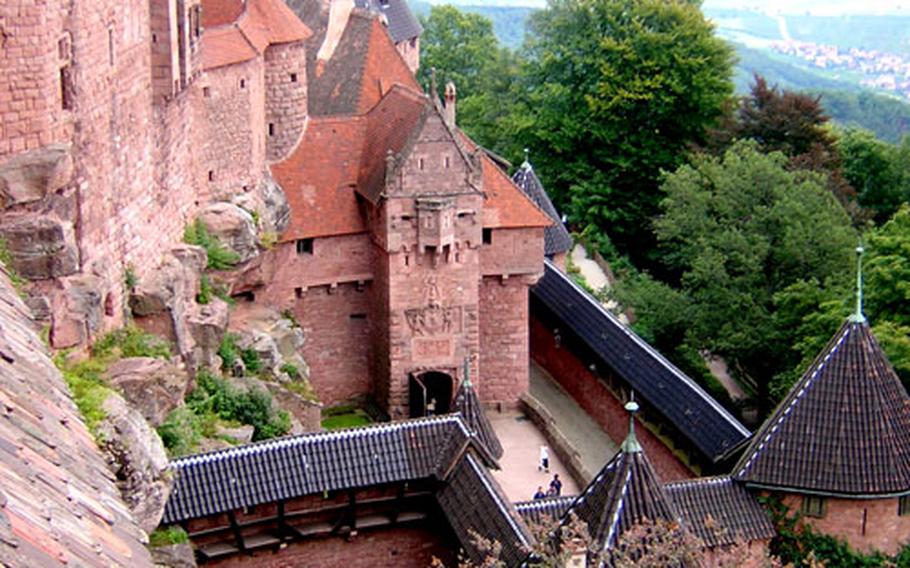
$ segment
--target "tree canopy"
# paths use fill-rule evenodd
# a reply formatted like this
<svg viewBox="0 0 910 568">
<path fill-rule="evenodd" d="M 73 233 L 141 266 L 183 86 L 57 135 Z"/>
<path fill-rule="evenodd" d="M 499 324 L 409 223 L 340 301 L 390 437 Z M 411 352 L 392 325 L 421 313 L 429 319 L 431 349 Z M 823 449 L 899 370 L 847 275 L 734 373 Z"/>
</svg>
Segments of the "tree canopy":
<svg viewBox="0 0 910 568">
<path fill-rule="evenodd" d="M 593 224 L 610 236 L 622 251 L 641 259 L 651 239 L 650 222 L 660 200 L 659 179 L 662 170 L 672 170 L 683 162 L 689 144 L 700 142 L 732 93 L 732 51 L 726 43 L 713 35 L 713 26 L 705 20 L 696 2 L 677 0 L 552 0 L 548 8 L 532 15 L 527 43 L 529 104 L 536 114 L 533 128 L 526 133 L 538 170 L 542 172 L 549 191 L 564 207 L 571 200 L 570 213 L 577 224 Z"/>
</svg>

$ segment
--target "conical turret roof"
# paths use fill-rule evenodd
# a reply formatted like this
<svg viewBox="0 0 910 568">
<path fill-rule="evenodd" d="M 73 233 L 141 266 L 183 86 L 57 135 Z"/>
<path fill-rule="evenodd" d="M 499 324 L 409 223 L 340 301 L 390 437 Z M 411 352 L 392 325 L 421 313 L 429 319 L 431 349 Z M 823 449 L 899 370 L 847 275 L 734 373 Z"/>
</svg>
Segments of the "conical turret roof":
<svg viewBox="0 0 910 568">
<path fill-rule="evenodd" d="M 485 413 L 468 377 L 460 386 L 456 394 L 454 409 L 462 415 L 468 427 L 489 453 L 498 461 L 503 455 L 503 448 Z"/>
<path fill-rule="evenodd" d="M 910 493 L 910 398 L 863 318 L 853 317 L 843 325 L 828 345 L 755 435 L 748 449 L 734 471 L 734 479 L 756 486 L 847 496 L 865 496 Z"/>
</svg>

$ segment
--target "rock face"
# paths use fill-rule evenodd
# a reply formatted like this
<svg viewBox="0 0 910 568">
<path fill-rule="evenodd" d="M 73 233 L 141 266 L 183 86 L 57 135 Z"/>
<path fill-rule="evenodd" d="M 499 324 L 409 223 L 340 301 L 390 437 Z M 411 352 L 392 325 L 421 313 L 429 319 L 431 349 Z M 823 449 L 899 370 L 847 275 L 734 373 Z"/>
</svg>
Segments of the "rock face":
<svg viewBox="0 0 910 568">
<path fill-rule="evenodd" d="M 53 318 L 50 340 L 52 345 L 56 348 L 65 348 L 87 343 L 92 335 L 99 330 L 103 313 L 101 288 L 103 283 L 100 278 L 89 275 L 80 275 L 66 278 L 61 281 L 63 290 L 61 294 L 57 294 L 54 299 L 56 303 L 52 310 Z"/>
<path fill-rule="evenodd" d="M 147 532 L 154 530 L 160 522 L 173 482 L 168 466 L 168 459 L 161 440 L 138 411 L 131 408 L 123 398 L 116 394 L 111 394 L 101 405 L 107 417 L 97 426 L 102 448 L 106 455 L 109 467 L 115 475 L 123 498 L 140 527 Z"/>
<path fill-rule="evenodd" d="M 199 217 L 212 235 L 217 237 L 224 246 L 238 254 L 241 262 L 248 261 L 259 254 L 257 229 L 251 214 L 242 208 L 232 203 L 218 202 L 208 206 L 200 213 Z"/>
<path fill-rule="evenodd" d="M 155 568 L 196 568 L 197 565 L 192 547 L 189 543 L 184 543 L 167 546 L 153 548 L 151 551 Z"/>
<path fill-rule="evenodd" d="M 290 219 L 290 208 L 283 190 L 279 184 L 266 172 L 256 187 L 255 191 L 239 194 L 232 199 L 233 203 L 248 211 L 254 211 L 258 213 L 260 228 L 263 232 L 280 233 L 286 229 Z"/>
<path fill-rule="evenodd" d="M 79 269 L 78 253 L 72 223 L 57 220 L 53 217 L 30 213 L 7 217 L 0 226 L 0 237 L 4 240 L 14 268 L 20 275 L 30 280 L 38 280 L 61 277 L 73 274 Z"/>
<path fill-rule="evenodd" d="M 193 368 L 208 368 L 219 369 L 222 362 L 218 356 L 218 350 L 227 328 L 229 319 L 228 305 L 223 301 L 217 298 L 213 298 L 211 303 L 206 305 L 195 305 L 187 317 L 186 323 L 193 342 L 193 349 L 190 357 Z"/>
<path fill-rule="evenodd" d="M 189 377 L 186 371 L 178 368 L 170 362 L 160 359 L 144 357 L 122 359 L 112 364 L 108 369 L 106 376 L 108 384 L 120 391 L 128 403 L 142 414 L 152 427 L 156 427 L 164 422 L 169 412 L 182 403 L 189 383 Z"/>
<path fill-rule="evenodd" d="M 41 200 L 69 183 L 73 174 L 73 161 L 69 144 L 53 144 L 37 150 L 16 154 L 0 166 L 0 208 L 7 208 L 22 204 Z"/>
</svg>

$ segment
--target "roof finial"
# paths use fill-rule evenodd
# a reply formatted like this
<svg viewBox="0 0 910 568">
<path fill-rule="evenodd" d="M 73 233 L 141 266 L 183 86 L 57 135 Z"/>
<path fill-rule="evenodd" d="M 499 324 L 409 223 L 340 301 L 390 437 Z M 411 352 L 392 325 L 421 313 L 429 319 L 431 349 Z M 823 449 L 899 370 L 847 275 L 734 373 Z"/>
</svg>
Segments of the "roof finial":
<svg viewBox="0 0 910 568">
<path fill-rule="evenodd" d="M 631 395 L 630 401 L 626 403 L 624 408 L 629 412 L 629 419 L 630 423 L 629 428 L 629 432 L 620 449 L 625 453 L 637 453 L 642 452 L 642 448 L 635 435 L 635 425 L 634 416 L 639 410 L 639 406 L 634 399 L 634 390 Z"/>
<path fill-rule="evenodd" d="M 857 258 L 856 287 L 856 310 L 850 319 L 856 323 L 864 323 L 866 319 L 863 313 L 863 292 L 862 269 L 862 258 L 864 251 L 864 249 L 861 242 L 856 248 Z"/>
<path fill-rule="evenodd" d="M 471 388 L 472 386 L 470 378 L 470 361 L 471 357 L 467 355 L 464 359 L 464 382 L 463 384 L 465 388 Z"/>
<path fill-rule="evenodd" d="M 531 167 L 529 160 L 529 147 L 528 149 L 527 147 L 523 149 L 524 155 L 524 161 L 522 165 L 522 168 L 526 169 L 530 169 Z"/>
</svg>

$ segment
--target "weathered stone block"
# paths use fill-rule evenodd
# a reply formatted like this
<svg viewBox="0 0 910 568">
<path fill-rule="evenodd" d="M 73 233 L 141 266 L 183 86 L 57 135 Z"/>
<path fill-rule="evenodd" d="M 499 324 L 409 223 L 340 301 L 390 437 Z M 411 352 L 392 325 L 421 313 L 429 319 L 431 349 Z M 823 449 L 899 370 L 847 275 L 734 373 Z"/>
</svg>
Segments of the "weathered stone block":
<svg viewBox="0 0 910 568">
<path fill-rule="evenodd" d="M 211 234 L 219 239 L 222 244 L 239 255 L 241 263 L 249 260 L 259 254 L 257 230 L 251 214 L 235 204 L 222 202 L 209 205 L 201 212 L 199 216 Z"/>
<path fill-rule="evenodd" d="M 102 307 L 102 279 L 88 274 L 64 278 L 61 283 L 63 291 L 55 297 L 52 316 L 51 343 L 54 348 L 65 348 L 88 343 L 94 333 L 99 330 L 103 314 Z"/>
<path fill-rule="evenodd" d="M 13 267 L 20 275 L 31 280 L 56 278 L 73 274 L 79 269 L 78 254 L 72 224 L 49 217 L 32 214 L 14 216 L 4 221 L 0 227 L 0 236 L 5 242 L 11 257 Z"/>
<path fill-rule="evenodd" d="M 69 144 L 54 144 L 44 148 L 15 155 L 0 165 L 0 208 L 7 208 L 17 205 L 41 200 L 64 186 L 71 181 L 73 173 L 73 161 Z"/>
<path fill-rule="evenodd" d="M 195 344 L 192 357 L 193 368 L 220 368 L 220 359 L 217 354 L 221 342 L 228 325 L 229 313 L 227 303 L 215 297 L 209 305 L 195 305 L 187 317 L 187 325 L 191 336 Z"/>
<path fill-rule="evenodd" d="M 169 412 L 181 404 L 185 396 L 189 380 L 188 374 L 168 361 L 160 359 L 144 357 L 135 357 L 118 360 L 110 366 L 105 377 L 110 385 L 117 388 L 134 408 L 139 411 L 152 426 L 156 427 L 164 422 Z"/>
</svg>

